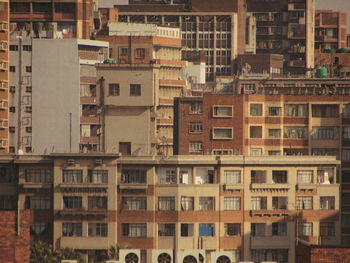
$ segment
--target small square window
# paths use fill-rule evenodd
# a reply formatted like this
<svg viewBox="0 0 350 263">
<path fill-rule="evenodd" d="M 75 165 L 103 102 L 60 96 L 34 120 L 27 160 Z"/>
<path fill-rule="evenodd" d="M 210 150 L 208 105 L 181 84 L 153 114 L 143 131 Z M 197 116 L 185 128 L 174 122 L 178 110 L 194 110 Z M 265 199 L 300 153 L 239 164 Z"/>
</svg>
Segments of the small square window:
<svg viewBox="0 0 350 263">
<path fill-rule="evenodd" d="M 128 54 L 128 48 L 126 47 L 120 47 L 120 51 L 118 52 L 120 52 L 120 56 L 127 56 Z"/>
<path fill-rule="evenodd" d="M 262 104 L 250 104 L 250 116 L 262 116 Z"/>
<path fill-rule="evenodd" d="M 25 147 L 26 154 L 27 153 L 31 153 L 32 151 L 32 147 Z"/>
<path fill-rule="evenodd" d="M 32 127 L 26 127 L 26 132 L 28 133 L 32 133 Z"/>
<path fill-rule="evenodd" d="M 16 67 L 14 66 L 10 66 L 9 69 L 10 72 L 15 72 L 16 71 Z"/>
<path fill-rule="evenodd" d="M 12 126 L 10 127 L 9 128 L 9 132 L 11 133 L 15 133 L 15 128 L 16 127 Z"/>
<path fill-rule="evenodd" d="M 31 93 L 32 91 L 32 86 L 26 86 L 26 92 Z"/>
<path fill-rule="evenodd" d="M 26 66 L 26 72 L 30 72 L 28 73 L 32 72 L 32 67 L 30 66 Z"/>
<path fill-rule="evenodd" d="M 32 46 L 30 45 L 23 45 L 23 51 L 32 51 Z"/>
<path fill-rule="evenodd" d="M 18 51 L 18 45 L 10 45 L 10 51 Z"/>
<path fill-rule="evenodd" d="M 9 108 L 9 110 L 10 112 L 15 113 L 15 106 L 14 108 L 13 106 Z"/>
<path fill-rule="evenodd" d="M 120 94 L 120 89 L 119 84 L 113 83 L 114 84 L 109 84 L 109 96 L 119 96 Z"/>
<path fill-rule="evenodd" d="M 250 126 L 250 138 L 262 138 L 262 126 Z"/>
<path fill-rule="evenodd" d="M 9 146 L 9 152 L 11 153 L 15 153 L 15 147 L 11 146 L 10 148 Z"/>
<path fill-rule="evenodd" d="M 136 48 L 135 53 L 135 58 L 145 58 L 145 49 L 143 48 Z"/>
<path fill-rule="evenodd" d="M 141 85 L 139 84 L 130 84 L 130 96 L 141 96 Z"/>
<path fill-rule="evenodd" d="M 32 112 L 32 107 L 30 106 L 26 106 L 25 108 L 25 112 L 30 113 Z"/>
<path fill-rule="evenodd" d="M 16 87 L 14 86 L 10 86 L 10 91 L 11 93 L 15 93 Z"/>
</svg>

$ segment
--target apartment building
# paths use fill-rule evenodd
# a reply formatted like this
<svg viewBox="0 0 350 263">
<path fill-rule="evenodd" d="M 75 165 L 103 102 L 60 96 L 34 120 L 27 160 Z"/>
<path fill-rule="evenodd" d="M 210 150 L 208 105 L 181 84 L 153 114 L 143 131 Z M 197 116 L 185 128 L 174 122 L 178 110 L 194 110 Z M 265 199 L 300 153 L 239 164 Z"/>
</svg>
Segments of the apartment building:
<svg viewBox="0 0 350 263">
<path fill-rule="evenodd" d="M 30 237 L 32 241 L 39 238 L 53 244 L 54 248 L 71 247 L 84 254 L 88 262 L 99 262 L 106 259 L 107 248 L 116 244 L 128 244 L 132 250 L 121 251 L 121 263 L 128 254 L 138 257 L 138 262 L 153 263 L 160 257 L 169 262 L 199 262 L 204 262 L 275 261 L 279 263 L 295 263 L 296 241 L 329 246 L 340 244 L 339 179 L 336 175 L 340 164 L 335 157 L 323 156 L 265 156 L 261 157 L 247 156 L 199 156 L 195 159 L 191 156 L 158 157 L 154 156 L 136 157 L 124 157 L 113 154 L 87 154 L 20 155 L 2 155 L 0 168 L 4 171 L 1 180 L 0 210 L 15 210 L 19 204 L 19 211 L 30 213 Z"/>
<path fill-rule="evenodd" d="M 10 87 L 9 108 L 10 112 L 9 131 L 9 147 L 11 153 L 17 152 L 43 154 L 53 152 L 79 152 L 98 151 L 100 120 L 98 116 L 96 93 L 96 71 L 95 64 L 101 62 L 108 57 L 108 43 L 99 41 L 71 39 L 60 39 L 54 38 L 50 39 L 36 38 L 34 32 L 11 31 L 10 59 Z M 68 55 L 62 56 L 63 53 Z"/>
<path fill-rule="evenodd" d="M 8 153 L 8 112 L 8 101 L 9 67 L 9 54 L 8 50 L 9 44 L 9 0 L 2 0 L 0 3 L 0 153 Z"/>
<path fill-rule="evenodd" d="M 32 0 L 28 1 L 14 0 L 10 0 L 10 20 L 12 29 L 21 29 L 29 31 L 35 31 L 37 35 L 45 38 L 47 34 L 53 34 L 54 31 L 64 38 L 76 38 L 89 39 L 94 29 L 94 11 L 97 11 L 97 4 L 95 0 L 72 0 L 66 1 L 60 0 L 48 1 Z"/>
<path fill-rule="evenodd" d="M 232 70 L 231 61 L 239 54 L 245 53 L 246 45 L 245 36 L 246 32 L 245 28 L 246 22 L 253 23 L 254 21 L 245 16 L 243 0 L 231 1 L 222 0 L 213 5 L 213 1 L 193 1 L 190 3 L 183 3 L 175 2 L 166 4 L 153 2 L 148 4 L 134 1 L 126 5 L 114 5 L 118 10 L 118 22 L 138 23 L 155 24 L 159 26 L 168 26 L 180 28 L 181 32 L 182 57 L 185 61 L 193 51 L 201 51 L 206 53 L 206 75 L 207 81 L 213 81 L 215 75 L 228 75 L 232 74 Z"/>
<path fill-rule="evenodd" d="M 342 12 L 330 10 L 317 10 L 315 18 L 315 49 L 320 49 L 318 50 L 323 51 L 326 49 L 335 49 L 346 48 L 347 46 L 346 34 L 347 34 L 347 12 Z"/>
<path fill-rule="evenodd" d="M 262 5 L 260 1 L 252 0 L 247 0 L 247 11 L 255 16 L 256 22 L 256 53 L 284 54 L 284 70 L 286 74 L 295 75 L 303 75 L 311 73 L 307 69 L 314 69 L 314 45 L 315 15 L 314 10 L 315 0 L 293 0 L 269 1 Z"/>
<path fill-rule="evenodd" d="M 226 91 L 231 87 L 231 94 L 205 94 L 201 97 L 189 97 L 176 99 L 175 105 L 174 154 L 217 155 L 248 155 L 253 156 L 292 155 L 335 156 L 342 161 L 342 167 L 341 174 L 342 180 L 343 244 L 349 244 L 349 214 L 348 183 L 349 165 L 347 135 L 348 123 L 349 87 L 350 83 L 349 79 L 259 79 L 232 79 L 216 89 Z"/>
<path fill-rule="evenodd" d="M 120 152 L 129 155 L 150 155 L 159 154 L 170 155 L 173 151 L 173 98 L 186 93 L 187 83 L 182 77 L 182 72 L 187 63 L 181 60 L 181 48 L 180 31 L 176 28 L 160 27 L 150 24 L 122 23 L 108 23 L 108 35 L 95 37 L 100 40 L 109 41 L 110 49 L 111 63 L 98 64 L 98 78 L 104 80 L 100 83 L 101 97 L 100 101 L 104 108 L 104 133 L 103 138 L 106 152 Z"/>
</svg>

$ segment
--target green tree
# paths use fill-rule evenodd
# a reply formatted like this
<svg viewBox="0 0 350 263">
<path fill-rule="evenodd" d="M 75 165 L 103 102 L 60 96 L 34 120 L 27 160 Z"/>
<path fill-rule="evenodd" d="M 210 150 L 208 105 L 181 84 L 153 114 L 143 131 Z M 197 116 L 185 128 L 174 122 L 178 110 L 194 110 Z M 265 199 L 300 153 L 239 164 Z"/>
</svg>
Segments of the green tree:
<svg viewBox="0 0 350 263">
<path fill-rule="evenodd" d="M 112 246 L 114 245 L 110 246 L 110 247 L 108 251 L 108 258 L 111 260 L 119 260 L 119 253 L 120 249 L 127 249 L 131 248 L 131 246 L 127 244 L 115 244 L 117 245 Z"/>
<path fill-rule="evenodd" d="M 30 263 L 56 263 L 56 257 L 54 252 L 53 251 L 52 246 L 40 240 L 33 244 L 31 248 Z"/>
<path fill-rule="evenodd" d="M 71 248 L 63 248 L 56 251 L 56 256 L 58 260 L 58 262 L 62 262 L 60 261 L 66 259 L 73 260 L 77 260 L 78 263 L 83 263 L 85 262 L 82 255 L 80 253 L 75 250 Z"/>
</svg>

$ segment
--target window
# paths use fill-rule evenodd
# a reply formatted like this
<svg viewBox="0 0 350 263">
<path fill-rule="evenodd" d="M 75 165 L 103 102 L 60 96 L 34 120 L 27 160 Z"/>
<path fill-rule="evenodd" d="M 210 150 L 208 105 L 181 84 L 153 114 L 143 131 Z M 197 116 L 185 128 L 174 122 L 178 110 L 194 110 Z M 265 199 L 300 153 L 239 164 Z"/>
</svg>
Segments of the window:
<svg viewBox="0 0 350 263">
<path fill-rule="evenodd" d="M 335 236 L 335 223 L 333 222 L 320 222 L 320 236 L 325 237 L 330 237 Z"/>
<path fill-rule="evenodd" d="M 262 126 L 250 126 L 250 138 L 262 138 Z"/>
<path fill-rule="evenodd" d="M 146 210 L 147 208 L 147 198 L 145 197 L 122 197 L 122 208 L 125 210 L 135 211 L 136 210 Z"/>
<path fill-rule="evenodd" d="M 31 223 L 30 226 L 30 235 L 33 236 L 39 236 L 47 234 L 50 232 L 50 224 L 48 223 Z"/>
<path fill-rule="evenodd" d="M 26 182 L 39 183 L 52 183 L 52 170 L 50 169 L 25 169 L 25 180 Z"/>
<path fill-rule="evenodd" d="M 227 184 L 241 184 L 241 171 L 239 170 L 225 170 L 224 173 L 224 183 Z"/>
<path fill-rule="evenodd" d="M 179 175 L 179 180 L 180 184 L 191 184 L 193 183 L 192 170 L 191 168 L 188 169 L 180 170 Z"/>
<path fill-rule="evenodd" d="M 107 184 L 108 182 L 108 171 L 106 170 L 88 170 L 88 181 L 89 183 L 102 184 Z"/>
<path fill-rule="evenodd" d="M 136 48 L 135 53 L 135 58 L 139 58 L 141 59 L 145 58 L 145 49 L 143 48 Z"/>
<path fill-rule="evenodd" d="M 15 133 L 15 128 L 16 127 L 12 126 L 10 127 L 9 128 L 9 132 L 11 133 Z"/>
<path fill-rule="evenodd" d="M 121 179 L 122 183 L 129 184 L 146 184 L 146 179 L 147 171 L 145 170 L 139 170 L 127 169 L 123 169 L 122 172 L 122 177 Z"/>
<path fill-rule="evenodd" d="M 269 156 L 280 156 L 281 155 L 281 151 L 279 150 L 269 150 L 268 153 Z"/>
<path fill-rule="evenodd" d="M 10 49 L 8 50 L 13 51 L 18 51 L 18 45 L 10 45 Z"/>
<path fill-rule="evenodd" d="M 266 223 L 251 223 L 251 236 L 265 236 Z"/>
<path fill-rule="evenodd" d="M 342 138 L 346 140 L 350 140 L 350 128 L 348 125 L 347 127 L 343 127 L 343 129 Z"/>
<path fill-rule="evenodd" d="M 284 138 L 295 139 L 306 139 L 307 137 L 307 128 L 302 126 L 290 126 L 288 127 L 284 127 Z"/>
<path fill-rule="evenodd" d="M 344 148 L 342 150 L 342 161 L 350 161 L 350 149 Z"/>
<path fill-rule="evenodd" d="M 25 208 L 28 209 L 36 209 L 40 210 L 45 209 L 50 209 L 51 207 L 51 200 L 49 197 L 33 196 L 26 196 L 25 199 Z"/>
<path fill-rule="evenodd" d="M 297 173 L 297 182 L 300 184 L 309 184 L 313 183 L 313 171 L 311 170 L 298 170 Z"/>
<path fill-rule="evenodd" d="M 337 156 L 338 154 L 338 149 L 332 148 L 312 148 L 312 155 L 319 156 Z"/>
<path fill-rule="evenodd" d="M 284 107 L 284 116 L 287 117 L 307 117 L 307 105 L 305 104 L 285 104 Z"/>
<path fill-rule="evenodd" d="M 119 96 L 120 94 L 120 89 L 119 84 L 113 83 L 114 84 L 109 84 L 109 96 Z"/>
<path fill-rule="evenodd" d="M 241 224 L 239 223 L 225 223 L 224 226 L 225 230 L 225 234 L 229 236 L 240 236 L 241 234 Z"/>
<path fill-rule="evenodd" d="M 275 183 L 280 184 L 284 184 L 288 183 L 288 171 L 278 171 L 274 170 L 276 171 L 272 171 L 272 182 Z"/>
<path fill-rule="evenodd" d="M 281 136 L 281 129 L 268 129 L 268 134 L 269 138 L 279 139 Z"/>
<path fill-rule="evenodd" d="M 122 232 L 123 236 L 134 237 L 146 237 L 147 232 L 147 228 L 146 223 L 125 223 L 127 224 L 122 224 Z"/>
<path fill-rule="evenodd" d="M 175 210 L 175 197 L 171 196 L 160 196 L 162 197 L 158 197 L 158 210 L 161 211 L 171 211 Z"/>
<path fill-rule="evenodd" d="M 298 235 L 301 236 L 312 236 L 313 234 L 313 223 L 309 222 L 299 222 L 298 225 Z"/>
<path fill-rule="evenodd" d="M 16 72 L 16 67 L 14 66 L 9 66 L 9 71 L 12 72 Z"/>
<path fill-rule="evenodd" d="M 25 108 L 25 112 L 30 113 L 32 112 L 32 107 L 30 106 L 26 106 Z"/>
<path fill-rule="evenodd" d="M 189 114 L 202 114 L 203 110 L 203 106 L 202 102 L 191 102 L 189 106 Z"/>
<path fill-rule="evenodd" d="M 175 224 L 158 224 L 158 236 L 175 236 Z"/>
<path fill-rule="evenodd" d="M 181 210 L 184 211 L 193 211 L 194 209 L 194 197 L 188 196 L 181 196 Z"/>
<path fill-rule="evenodd" d="M 215 171 L 210 168 L 199 168 L 199 166 L 196 170 L 195 180 L 195 184 L 212 184 L 214 183 L 214 179 Z"/>
<path fill-rule="evenodd" d="M 240 197 L 224 197 L 224 210 L 240 210 Z"/>
<path fill-rule="evenodd" d="M 287 223 L 283 222 L 273 222 L 272 225 L 272 236 L 287 236 Z"/>
<path fill-rule="evenodd" d="M 212 133 L 213 139 L 232 139 L 233 135 L 233 129 L 231 128 L 213 128 Z"/>
<path fill-rule="evenodd" d="M 280 107 L 270 107 L 269 106 L 268 111 L 269 116 L 281 116 L 282 110 L 282 108 Z"/>
<path fill-rule="evenodd" d="M 31 71 L 32 73 L 32 67 L 30 66 L 26 66 L 26 72 L 30 73 Z"/>
<path fill-rule="evenodd" d="M 318 168 L 317 171 L 317 183 L 320 184 L 334 184 L 334 180 L 333 169 L 331 168 Z"/>
<path fill-rule="evenodd" d="M 28 133 L 32 133 L 32 127 L 26 127 L 26 132 Z"/>
<path fill-rule="evenodd" d="M 209 224 L 202 223 L 200 224 L 199 225 L 199 236 L 215 236 L 215 228 L 214 224 L 208 223 Z"/>
<path fill-rule="evenodd" d="M 261 148 L 250 148 L 250 155 L 253 156 L 262 156 L 263 154 L 263 149 Z"/>
<path fill-rule="evenodd" d="M 130 84 L 130 96 L 141 96 L 141 85 L 139 84 Z"/>
<path fill-rule="evenodd" d="M 265 249 L 251 249 L 251 260 L 256 263 L 266 261 L 267 259 L 267 250 Z"/>
<path fill-rule="evenodd" d="M 190 224 L 184 223 L 182 224 L 181 225 L 181 236 L 184 237 L 189 237 L 193 236 L 194 228 L 194 224 Z"/>
<path fill-rule="evenodd" d="M 262 111 L 263 105 L 261 104 L 250 104 L 250 116 L 262 116 L 262 115 L 263 109 Z"/>
<path fill-rule="evenodd" d="M 189 145 L 189 153 L 203 153 L 203 143 L 201 142 L 190 142 Z"/>
<path fill-rule="evenodd" d="M 233 155 L 233 150 L 231 149 L 214 149 L 216 150 L 212 150 L 212 154 L 215 155 Z"/>
<path fill-rule="evenodd" d="M 333 196 L 321 196 L 320 199 L 320 209 L 327 210 L 331 210 L 335 209 L 335 197 Z"/>
<path fill-rule="evenodd" d="M 264 170 L 252 170 L 251 173 L 251 183 L 258 183 L 262 184 L 266 183 L 266 171 Z"/>
<path fill-rule="evenodd" d="M 283 263 L 287 263 L 288 261 L 288 249 L 272 249 L 274 250 L 269 250 L 271 251 L 272 259 L 275 262 Z"/>
<path fill-rule="evenodd" d="M 89 196 L 88 199 L 88 209 L 91 210 L 106 210 L 108 205 L 108 198 L 105 196 Z"/>
<path fill-rule="evenodd" d="M 62 236 L 82 236 L 82 223 L 71 223 L 65 222 L 67 223 L 62 223 Z"/>
<path fill-rule="evenodd" d="M 108 224 L 106 223 L 88 223 L 88 236 L 93 237 L 107 237 L 108 235 Z"/>
<path fill-rule="evenodd" d="M 215 210 L 215 197 L 200 197 L 199 200 L 199 210 Z"/>
<path fill-rule="evenodd" d="M 18 180 L 18 175 L 17 170 L 13 167 L 0 167 L 0 183 L 8 183 L 17 182 Z"/>
<path fill-rule="evenodd" d="M 330 105 L 321 104 L 319 105 L 316 104 L 312 105 L 312 117 L 326 118 L 330 118 L 339 117 L 339 105 L 335 105 L 329 104 Z"/>
<path fill-rule="evenodd" d="M 213 106 L 213 113 L 212 111 L 213 117 L 232 117 L 233 115 L 233 107 L 231 106 Z"/>
<path fill-rule="evenodd" d="M 17 198 L 14 196 L 7 196 L 1 195 L 0 198 L 0 210 L 13 210 L 17 209 Z"/>
<path fill-rule="evenodd" d="M 267 208 L 267 197 L 251 197 L 251 210 L 266 210 Z"/>
<path fill-rule="evenodd" d="M 158 172 L 158 183 L 161 184 L 176 184 L 177 182 L 177 176 L 176 169 L 159 169 Z"/>
<path fill-rule="evenodd" d="M 82 170 L 63 170 L 63 183 L 82 183 L 83 181 L 82 174 Z"/>
<path fill-rule="evenodd" d="M 30 45 L 23 45 L 23 51 L 32 51 L 32 46 Z"/>
<path fill-rule="evenodd" d="M 287 209 L 288 197 L 272 197 L 272 208 L 274 209 L 281 210 L 285 210 Z"/>
<path fill-rule="evenodd" d="M 10 106 L 12 107 L 9 107 L 9 112 L 15 113 L 16 109 L 14 106 Z"/>
<path fill-rule="evenodd" d="M 188 126 L 189 129 L 189 133 L 201 133 L 203 130 L 203 126 L 202 122 L 190 122 Z"/>
<path fill-rule="evenodd" d="M 63 196 L 63 209 L 68 209 L 66 210 L 73 209 L 71 210 L 78 209 L 82 209 L 82 197 L 80 196 Z"/>
<path fill-rule="evenodd" d="M 331 126 L 323 127 L 315 127 L 315 125 L 312 129 L 312 134 L 311 132 L 312 138 L 312 139 L 319 140 L 334 140 L 339 138 L 339 128 L 337 127 L 329 127 Z"/>
<path fill-rule="evenodd" d="M 297 196 L 296 202 L 296 206 L 298 210 L 312 210 L 313 208 L 313 197 L 307 196 Z"/>
<path fill-rule="evenodd" d="M 119 50 L 120 56 L 127 56 L 128 54 L 128 47 L 120 47 Z"/>
</svg>

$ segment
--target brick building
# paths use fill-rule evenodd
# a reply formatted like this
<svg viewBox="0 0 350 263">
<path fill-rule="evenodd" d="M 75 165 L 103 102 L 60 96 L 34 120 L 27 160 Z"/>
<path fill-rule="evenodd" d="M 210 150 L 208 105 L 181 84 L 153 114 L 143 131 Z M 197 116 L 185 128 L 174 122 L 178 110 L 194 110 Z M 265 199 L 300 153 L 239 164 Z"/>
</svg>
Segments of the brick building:
<svg viewBox="0 0 350 263">
<path fill-rule="evenodd" d="M 280 263 L 295 263 L 297 239 L 313 244 L 339 245 L 341 234 L 339 208 L 339 182 L 336 176 L 340 163 L 335 157 L 323 156 L 258 156 L 199 156 L 195 159 L 191 156 L 157 157 L 153 156 L 125 157 L 112 154 L 53 154 L 45 156 L 18 156 L 2 155 L 0 168 L 7 171 L 6 176 L 2 176 L 2 181 L 8 181 L 1 185 L 0 210 L 16 209 L 17 199 L 20 211 L 32 213 L 31 219 L 22 216 L 30 225 L 31 240 L 43 239 L 52 244 L 55 249 L 66 247 L 77 249 L 91 262 L 99 262 L 106 259 L 107 248 L 116 244 L 129 244 L 132 248 L 129 253 L 134 253 L 142 263 L 155 263 L 159 254 L 166 254 L 182 263 L 192 256 L 199 262 L 201 258 L 210 263 L 216 263 L 220 257 L 227 258 L 232 262 L 245 261 L 276 261 Z M 121 251 L 122 262 L 125 254 L 129 251 Z"/>
<path fill-rule="evenodd" d="M 317 10 L 315 17 L 315 49 L 320 49 L 318 50 L 323 51 L 326 49 L 338 49 L 347 47 L 347 41 L 346 37 L 347 31 L 347 12 L 341 12 L 330 10 Z"/>
<path fill-rule="evenodd" d="M 8 153 L 8 123 L 9 119 L 8 104 L 9 94 L 8 90 L 9 84 L 9 0 L 2 0 L 0 3 L 0 153 Z"/>
<path fill-rule="evenodd" d="M 231 94 L 205 94 L 201 97 L 188 97 L 176 99 L 174 115 L 175 120 L 174 137 L 174 154 L 229 155 L 250 155 L 254 156 L 275 155 L 333 155 L 342 161 L 342 200 L 343 226 L 342 230 L 343 244 L 349 244 L 349 193 L 348 189 L 349 175 L 349 162 L 348 125 L 349 89 L 350 81 L 346 79 L 270 79 L 232 79 L 229 83 L 224 84 L 225 92 L 231 84 Z M 217 88 L 220 93 L 220 87 Z"/>
</svg>

